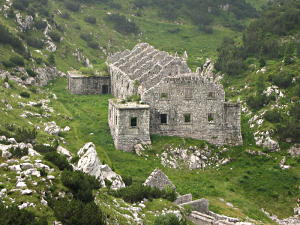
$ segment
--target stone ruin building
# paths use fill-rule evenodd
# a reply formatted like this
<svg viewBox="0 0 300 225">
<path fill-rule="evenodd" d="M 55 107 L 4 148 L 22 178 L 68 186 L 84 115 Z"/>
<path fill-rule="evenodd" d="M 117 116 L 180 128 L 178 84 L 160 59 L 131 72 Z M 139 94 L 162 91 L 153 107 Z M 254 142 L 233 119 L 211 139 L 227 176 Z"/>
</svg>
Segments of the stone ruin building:
<svg viewBox="0 0 300 225">
<path fill-rule="evenodd" d="M 171 55 L 166 52 L 158 50 L 146 43 L 140 43 L 131 50 L 126 50 L 115 54 L 106 59 L 110 74 L 110 85 L 109 89 L 114 98 L 109 101 L 109 113 L 108 120 L 115 147 L 122 150 L 131 151 L 139 144 L 151 144 L 150 134 L 156 134 L 170 136 L 175 136 L 205 140 L 213 144 L 220 145 L 238 145 L 242 144 L 240 117 L 240 104 L 236 103 L 230 103 L 225 101 L 225 93 L 223 87 L 214 77 L 212 70 L 208 73 L 204 68 L 198 69 L 196 73 L 191 71 L 186 62 L 183 58 Z M 93 86 L 92 81 L 83 81 L 73 89 L 69 81 L 69 89 L 72 90 L 82 87 L 84 82 L 88 83 L 88 86 Z M 82 90 L 79 92 L 86 92 Z"/>
</svg>

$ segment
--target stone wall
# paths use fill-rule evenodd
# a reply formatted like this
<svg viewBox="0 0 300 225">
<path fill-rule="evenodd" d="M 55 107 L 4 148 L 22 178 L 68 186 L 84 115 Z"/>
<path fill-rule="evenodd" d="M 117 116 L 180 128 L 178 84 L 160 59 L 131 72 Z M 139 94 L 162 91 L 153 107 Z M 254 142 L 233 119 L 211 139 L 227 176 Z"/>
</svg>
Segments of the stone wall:
<svg viewBox="0 0 300 225">
<path fill-rule="evenodd" d="M 73 75 L 69 75 L 68 78 L 68 87 L 69 91 L 73 94 L 110 94 L 111 92 L 111 81 L 110 76 L 90 76 L 92 77 Z"/>
<path fill-rule="evenodd" d="M 181 206 L 185 206 L 187 205 L 191 207 L 193 211 L 197 211 L 202 213 L 207 214 L 209 213 L 209 203 L 207 199 L 201 198 L 203 199 L 196 200 L 181 204 Z"/>
<path fill-rule="evenodd" d="M 126 151 L 133 151 L 135 145 L 140 144 L 151 144 L 149 129 L 150 119 L 149 106 L 135 103 L 127 103 L 117 102 L 117 100 L 109 100 L 109 114 L 108 119 L 111 132 L 114 142 L 116 149 L 120 149 Z M 136 126 L 132 126 L 131 121 L 132 118 L 136 118 Z"/>
<path fill-rule="evenodd" d="M 240 128 L 240 108 L 239 104 L 225 103 L 225 94 L 222 86 L 196 74 L 191 74 L 186 76 L 170 77 L 165 78 L 157 85 L 150 89 L 142 95 L 142 101 L 150 105 L 150 133 L 172 136 L 178 136 L 206 140 L 216 145 L 231 144 L 237 145 L 242 143 Z M 161 123 L 161 114 L 167 114 L 167 122 L 164 124 Z M 190 116 L 190 121 L 185 121 L 187 116 Z"/>
</svg>

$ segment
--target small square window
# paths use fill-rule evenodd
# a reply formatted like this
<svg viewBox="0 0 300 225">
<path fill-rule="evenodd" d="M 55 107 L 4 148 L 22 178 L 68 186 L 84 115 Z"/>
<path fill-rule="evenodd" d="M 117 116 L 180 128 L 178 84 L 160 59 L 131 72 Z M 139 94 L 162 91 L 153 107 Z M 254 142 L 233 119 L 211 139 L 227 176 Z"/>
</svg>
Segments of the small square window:
<svg viewBox="0 0 300 225">
<path fill-rule="evenodd" d="M 209 123 L 213 123 L 214 121 L 214 114 L 212 113 L 208 113 L 208 119 Z"/>
<path fill-rule="evenodd" d="M 186 123 L 190 123 L 191 121 L 191 114 L 184 114 L 184 122 Z"/>
<path fill-rule="evenodd" d="M 208 94 L 208 98 L 215 98 L 215 92 L 209 92 Z"/>
<path fill-rule="evenodd" d="M 193 97 L 193 90 L 189 88 L 186 88 L 185 91 L 184 95 L 185 93 L 185 99 L 192 99 Z"/>
<path fill-rule="evenodd" d="M 161 93 L 160 95 L 160 99 L 167 99 L 168 98 L 168 94 L 166 93 Z"/>
<path fill-rule="evenodd" d="M 130 121 L 130 126 L 133 127 L 137 127 L 137 117 L 132 117 Z"/>
<path fill-rule="evenodd" d="M 168 118 L 167 114 L 160 114 L 160 118 L 161 124 L 167 124 L 168 120 Z"/>
</svg>

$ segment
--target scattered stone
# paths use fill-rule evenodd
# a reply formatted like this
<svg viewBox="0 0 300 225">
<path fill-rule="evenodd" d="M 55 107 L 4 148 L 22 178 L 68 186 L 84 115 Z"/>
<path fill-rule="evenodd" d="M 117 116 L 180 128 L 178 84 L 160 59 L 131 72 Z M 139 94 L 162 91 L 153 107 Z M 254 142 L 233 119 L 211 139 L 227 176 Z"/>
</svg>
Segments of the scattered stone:
<svg viewBox="0 0 300 225">
<path fill-rule="evenodd" d="M 154 187 L 158 188 L 162 190 L 163 189 L 169 187 L 173 189 L 177 188 L 175 186 L 169 179 L 161 170 L 157 169 L 155 169 L 146 180 L 143 185 L 148 186 Z"/>
<path fill-rule="evenodd" d="M 22 190 L 21 193 L 23 195 L 30 195 L 34 192 L 33 191 L 29 189 L 24 189 L 26 190 Z"/>
<path fill-rule="evenodd" d="M 300 144 L 296 144 L 292 146 L 288 151 L 288 152 L 292 157 L 296 157 L 300 156 Z"/>
<path fill-rule="evenodd" d="M 17 188 L 26 188 L 27 186 L 25 182 L 18 182 L 16 185 Z"/>
</svg>

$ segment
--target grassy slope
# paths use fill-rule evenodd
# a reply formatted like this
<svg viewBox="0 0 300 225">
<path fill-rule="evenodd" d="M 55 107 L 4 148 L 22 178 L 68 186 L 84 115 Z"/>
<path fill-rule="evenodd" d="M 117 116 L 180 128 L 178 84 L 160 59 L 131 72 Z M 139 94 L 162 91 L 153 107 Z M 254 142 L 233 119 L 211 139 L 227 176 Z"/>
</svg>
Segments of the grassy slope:
<svg viewBox="0 0 300 225">
<path fill-rule="evenodd" d="M 268 160 L 264 158 L 251 156 L 243 151 L 247 149 L 260 149 L 254 146 L 253 137 L 247 123 L 247 118 L 244 118 L 243 127 L 243 132 L 245 143 L 243 147 L 232 148 L 229 155 L 233 160 L 230 164 L 223 166 L 219 169 L 209 169 L 202 171 L 177 170 L 162 168 L 176 185 L 178 190 L 181 194 L 192 193 L 195 198 L 205 197 L 211 200 L 211 208 L 218 212 L 234 216 L 238 216 L 244 218 L 248 216 L 257 220 L 262 220 L 264 224 L 271 223 L 260 211 L 261 207 L 282 217 L 286 217 L 292 215 L 299 191 L 299 172 L 300 168 L 296 161 L 289 158 L 290 162 L 294 165 L 290 171 L 283 171 L 278 167 L 279 162 L 282 158 L 279 153 L 272 153 L 272 159 Z M 67 93 L 65 80 L 60 79 L 50 86 L 50 90 L 57 94 L 59 103 L 54 108 L 60 108 L 68 114 L 72 115 L 73 119 L 70 123 L 72 130 L 66 137 L 67 142 L 73 152 L 76 152 L 85 142 L 92 141 L 96 144 L 101 160 L 111 165 L 118 172 L 123 175 L 132 175 L 135 181 L 143 182 L 155 167 L 162 167 L 155 155 L 163 150 L 165 146 L 172 144 L 179 145 L 179 144 L 198 145 L 202 143 L 201 141 L 189 140 L 173 137 L 165 137 L 153 136 L 153 152 L 149 152 L 149 157 L 146 159 L 133 154 L 115 150 L 112 141 L 107 123 L 107 101 L 110 96 L 74 96 Z M 227 206 L 219 199 L 221 198 L 233 203 L 238 209 L 234 209 Z"/>
</svg>

